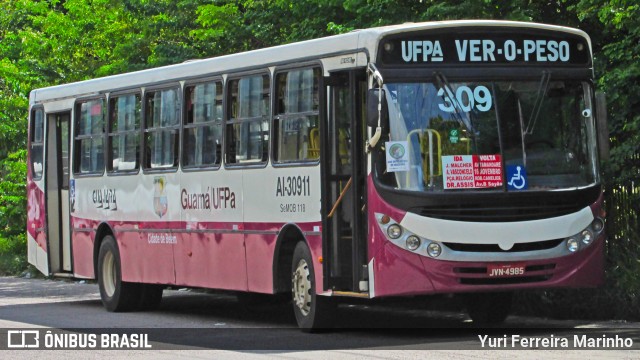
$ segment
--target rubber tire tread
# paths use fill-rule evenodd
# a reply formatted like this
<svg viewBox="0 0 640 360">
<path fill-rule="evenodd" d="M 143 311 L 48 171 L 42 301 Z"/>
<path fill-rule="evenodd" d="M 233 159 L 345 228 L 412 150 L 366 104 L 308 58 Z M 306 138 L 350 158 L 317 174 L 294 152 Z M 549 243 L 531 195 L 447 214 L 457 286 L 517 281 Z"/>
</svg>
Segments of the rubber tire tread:
<svg viewBox="0 0 640 360">
<path fill-rule="evenodd" d="M 108 234 L 102 241 L 99 250 L 97 271 L 99 288 L 102 302 L 107 311 L 112 312 L 124 312 L 137 310 L 139 304 L 141 292 L 141 285 L 136 283 L 122 282 L 121 261 L 119 251 L 115 238 Z M 110 251 L 113 255 L 116 269 L 115 290 L 112 296 L 109 296 L 104 289 L 104 284 L 103 263 L 106 256 Z"/>
<path fill-rule="evenodd" d="M 296 270 L 298 262 L 303 258 L 308 265 L 310 273 L 311 291 L 311 307 L 309 313 L 305 316 L 296 305 L 292 300 L 295 317 L 298 325 L 301 330 L 305 332 L 315 332 L 332 328 L 335 320 L 336 305 L 332 298 L 316 295 L 316 281 L 315 277 L 314 266 L 309 248 L 304 241 L 299 241 L 294 250 L 292 263 L 291 274 L 293 281 L 293 275 Z"/>
</svg>

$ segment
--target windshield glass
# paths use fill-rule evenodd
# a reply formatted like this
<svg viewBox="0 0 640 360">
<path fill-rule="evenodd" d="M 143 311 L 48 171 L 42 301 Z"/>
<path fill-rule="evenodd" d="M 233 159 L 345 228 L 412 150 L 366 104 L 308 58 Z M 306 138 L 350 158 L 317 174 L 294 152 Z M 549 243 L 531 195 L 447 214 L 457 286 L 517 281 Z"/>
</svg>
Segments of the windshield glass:
<svg viewBox="0 0 640 360">
<path fill-rule="evenodd" d="M 596 147 L 591 89 L 587 82 L 553 80 L 544 72 L 538 81 L 452 82 L 439 75 L 433 82 L 419 83 L 390 83 L 384 86 L 389 109 L 390 140 L 386 145 L 387 170 L 395 175 L 384 179 L 396 188 L 415 191 L 445 191 L 467 189 L 487 191 L 518 191 L 563 189 L 588 186 L 597 182 Z"/>
</svg>

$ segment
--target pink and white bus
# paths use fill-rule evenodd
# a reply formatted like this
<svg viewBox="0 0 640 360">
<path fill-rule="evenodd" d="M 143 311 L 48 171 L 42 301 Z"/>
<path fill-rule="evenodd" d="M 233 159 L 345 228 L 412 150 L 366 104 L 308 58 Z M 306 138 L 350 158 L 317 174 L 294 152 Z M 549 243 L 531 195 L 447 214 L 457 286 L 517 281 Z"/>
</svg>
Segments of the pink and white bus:
<svg viewBox="0 0 640 360">
<path fill-rule="evenodd" d="M 368 29 L 320 39 L 35 90 L 30 95 L 28 197 L 28 260 L 46 275 L 98 280 L 103 305 L 110 311 L 129 311 L 153 308 L 160 302 L 164 286 L 222 289 L 241 293 L 290 294 L 299 327 L 308 330 L 330 325 L 336 297 L 376 298 L 451 293 L 471 294 L 468 309 L 475 322 L 500 322 L 508 315 L 512 292 L 527 289 L 597 286 L 603 282 L 604 228 L 597 134 L 607 134 L 603 116 L 596 111 L 590 38 L 580 30 L 540 24 L 496 21 L 454 21 L 408 24 Z"/>
</svg>

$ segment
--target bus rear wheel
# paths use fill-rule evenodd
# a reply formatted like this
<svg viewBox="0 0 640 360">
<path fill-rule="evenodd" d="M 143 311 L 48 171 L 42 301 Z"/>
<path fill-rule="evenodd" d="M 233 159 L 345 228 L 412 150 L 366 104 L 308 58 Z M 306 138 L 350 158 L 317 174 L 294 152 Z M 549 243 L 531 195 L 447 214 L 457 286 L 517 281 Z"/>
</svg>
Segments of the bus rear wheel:
<svg viewBox="0 0 640 360">
<path fill-rule="evenodd" d="M 497 292 L 495 293 L 485 293 L 469 294 L 465 296 L 465 301 L 468 313 L 475 325 L 497 325 L 503 323 L 509 315 L 511 309 L 513 294 L 510 292 Z"/>
<path fill-rule="evenodd" d="M 98 258 L 98 281 L 102 303 L 107 310 L 111 312 L 121 312 L 135 310 L 139 305 L 142 289 L 140 284 L 123 282 L 121 274 L 121 263 L 119 251 L 117 244 L 113 236 L 107 235 L 103 240 L 100 246 Z"/>
<path fill-rule="evenodd" d="M 316 281 L 312 259 L 310 251 L 306 243 L 301 241 L 296 246 L 293 254 L 292 269 L 292 288 L 293 306 L 294 312 L 298 326 L 305 332 L 315 331 L 332 327 L 334 318 L 335 304 L 330 298 L 316 295 Z"/>
</svg>

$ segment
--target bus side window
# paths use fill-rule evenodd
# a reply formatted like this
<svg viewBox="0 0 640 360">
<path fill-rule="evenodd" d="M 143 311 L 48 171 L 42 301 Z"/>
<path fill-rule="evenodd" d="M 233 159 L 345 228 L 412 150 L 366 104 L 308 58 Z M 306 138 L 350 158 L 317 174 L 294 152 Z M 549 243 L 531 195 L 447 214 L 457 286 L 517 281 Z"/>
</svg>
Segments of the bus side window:
<svg viewBox="0 0 640 360">
<path fill-rule="evenodd" d="M 76 103 L 76 109 L 75 116 L 77 124 L 76 128 L 75 143 L 74 173 L 79 174 L 102 174 L 104 171 L 104 153 L 105 117 L 105 112 L 104 99 L 96 99 Z"/>
<path fill-rule="evenodd" d="M 42 178 L 43 170 L 43 161 L 44 139 L 44 109 L 37 109 L 32 111 L 31 116 L 31 139 L 30 160 L 30 164 L 32 173 L 32 177 L 34 180 L 38 180 Z"/>
<path fill-rule="evenodd" d="M 270 104 L 270 80 L 268 75 L 253 75 L 229 81 L 229 95 L 230 117 L 226 122 L 226 164 L 256 164 L 265 163 L 268 159 Z"/>
<path fill-rule="evenodd" d="M 320 68 L 315 68 L 291 70 L 277 74 L 276 81 L 276 92 L 278 96 L 276 115 L 274 122 L 275 129 L 274 154 L 274 162 L 281 163 L 307 161 L 316 161 L 319 157 L 319 111 L 319 84 Z"/>
<path fill-rule="evenodd" d="M 184 168 L 195 167 L 207 167 L 221 165 L 220 150 L 222 139 L 222 81 L 216 81 L 186 87 L 185 92 L 185 102 L 187 106 L 184 122 L 183 147 L 183 164 Z"/>
<path fill-rule="evenodd" d="M 178 94 L 178 90 L 173 88 L 145 93 L 145 100 L 146 105 L 145 114 L 145 148 L 148 153 L 145 159 L 145 168 L 156 169 L 167 169 L 177 167 L 178 161 L 179 131 L 180 126 L 179 119 L 180 104 Z"/>
<path fill-rule="evenodd" d="M 139 153 L 139 145 L 141 114 L 141 98 L 140 94 L 130 94 L 128 95 L 117 96 L 110 99 L 110 106 L 108 148 L 108 170 L 115 172 L 122 172 L 138 170 L 140 162 Z"/>
</svg>

